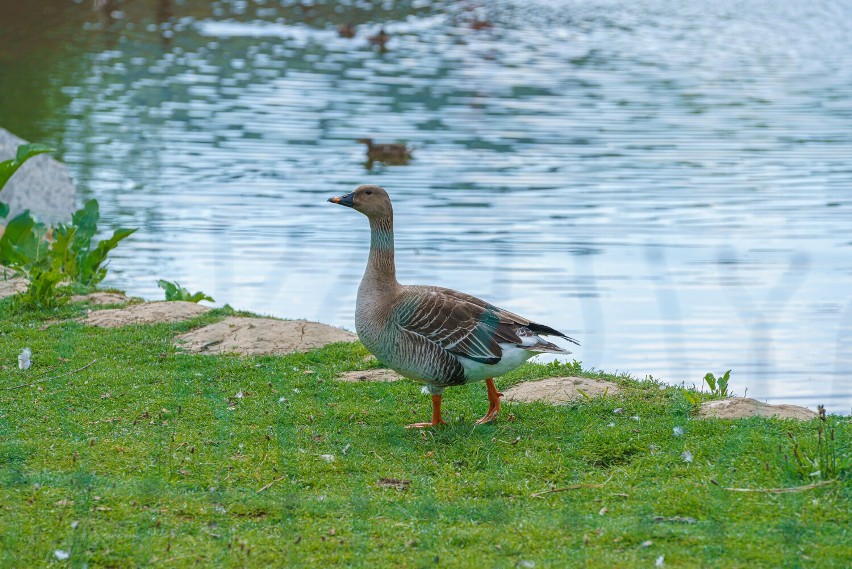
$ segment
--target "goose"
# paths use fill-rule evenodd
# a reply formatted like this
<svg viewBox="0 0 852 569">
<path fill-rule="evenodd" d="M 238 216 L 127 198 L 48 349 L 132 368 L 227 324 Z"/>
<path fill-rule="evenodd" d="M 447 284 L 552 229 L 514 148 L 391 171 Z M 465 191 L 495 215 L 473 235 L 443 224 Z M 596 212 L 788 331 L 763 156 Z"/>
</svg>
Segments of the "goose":
<svg viewBox="0 0 852 569">
<path fill-rule="evenodd" d="M 356 34 L 355 26 L 351 23 L 341 23 L 338 27 L 338 36 L 345 38 L 353 38 Z"/>
<path fill-rule="evenodd" d="M 435 427 L 446 424 L 441 415 L 442 392 L 447 387 L 485 380 L 489 405 L 487 413 L 475 423 L 482 424 L 493 422 L 499 414 L 501 393 L 497 390 L 493 379 L 518 367 L 531 357 L 540 353 L 570 353 L 540 336 L 556 336 L 578 345 L 577 341 L 555 329 L 514 314 L 468 294 L 437 286 L 403 285 L 397 282 L 394 253 L 393 210 L 388 192 L 376 185 L 362 185 L 346 195 L 329 198 L 329 202 L 352 208 L 368 217 L 371 233 L 371 243 L 367 266 L 357 293 L 355 317 L 356 332 L 363 345 L 383 363 L 404 377 L 423 383 L 432 400 L 432 421 L 409 424 L 407 428 Z"/>
<path fill-rule="evenodd" d="M 372 138 L 359 138 L 356 142 L 365 144 L 369 164 L 375 161 L 383 162 L 388 164 L 399 165 L 407 164 L 412 156 L 412 149 L 408 148 L 405 143 L 374 143 Z"/>
<path fill-rule="evenodd" d="M 381 51 L 385 51 L 387 42 L 390 40 L 390 36 L 382 27 L 379 32 L 374 35 L 368 36 L 368 41 L 371 45 L 375 45 L 379 47 Z"/>
</svg>

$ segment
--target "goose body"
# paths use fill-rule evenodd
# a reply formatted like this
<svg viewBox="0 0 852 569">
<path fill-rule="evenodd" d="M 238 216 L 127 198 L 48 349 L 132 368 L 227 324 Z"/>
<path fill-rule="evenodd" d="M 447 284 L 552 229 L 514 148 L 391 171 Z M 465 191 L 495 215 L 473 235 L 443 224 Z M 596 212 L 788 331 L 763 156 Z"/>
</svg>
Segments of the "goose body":
<svg viewBox="0 0 852 569">
<path fill-rule="evenodd" d="M 440 414 L 441 397 L 445 388 L 485 380 L 488 388 L 489 411 L 480 423 L 493 421 L 499 412 L 499 396 L 492 379 L 516 368 L 532 356 L 541 353 L 569 353 L 541 336 L 558 336 L 576 344 L 575 340 L 548 326 L 536 323 L 473 296 L 443 287 L 400 284 L 396 279 L 393 240 L 393 213 L 390 199 L 383 188 L 365 184 L 349 194 L 328 200 L 355 209 L 368 217 L 371 229 L 371 247 L 366 270 L 358 290 L 355 319 L 357 333 L 364 346 L 382 362 L 405 377 L 424 383 L 432 396 L 433 422 L 410 425 L 414 427 L 433 426 L 443 423 Z"/>
<path fill-rule="evenodd" d="M 361 138 L 356 141 L 366 145 L 366 151 L 369 167 L 374 162 L 381 162 L 393 165 L 403 165 L 408 163 L 412 156 L 412 149 L 408 148 L 405 143 L 374 143 L 371 138 Z"/>
</svg>

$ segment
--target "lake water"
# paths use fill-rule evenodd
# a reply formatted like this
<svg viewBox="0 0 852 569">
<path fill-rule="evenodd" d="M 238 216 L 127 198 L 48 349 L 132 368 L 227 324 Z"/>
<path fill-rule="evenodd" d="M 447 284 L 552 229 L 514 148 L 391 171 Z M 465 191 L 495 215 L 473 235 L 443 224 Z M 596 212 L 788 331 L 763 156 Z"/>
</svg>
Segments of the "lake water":
<svg viewBox="0 0 852 569">
<path fill-rule="evenodd" d="M 325 201 L 362 183 L 378 183 L 390 191 L 396 210 L 398 276 L 402 282 L 444 285 L 463 290 L 562 330 L 582 342 L 573 355 L 589 367 L 698 385 L 705 373 L 732 370 L 733 391 L 773 402 L 791 402 L 848 413 L 852 407 L 852 9 L 848 1 L 667 1 L 327 2 L 224 2 L 152 0 L 94 3 L 4 1 L 0 29 L 0 124 L 27 139 L 52 144 L 71 169 L 82 195 L 100 200 L 105 225 L 141 228 L 115 251 L 106 283 L 147 298 L 163 298 L 156 279 L 174 280 L 233 306 L 279 317 L 312 319 L 353 329 L 355 295 L 369 247 L 366 219 Z M 364 147 L 354 140 L 369 136 L 381 142 L 406 141 L 416 148 L 410 165 L 365 167 Z M 382 26 L 392 36 L 384 54 L 366 40 Z M 340 22 L 356 24 L 356 38 L 337 37 Z"/>
</svg>

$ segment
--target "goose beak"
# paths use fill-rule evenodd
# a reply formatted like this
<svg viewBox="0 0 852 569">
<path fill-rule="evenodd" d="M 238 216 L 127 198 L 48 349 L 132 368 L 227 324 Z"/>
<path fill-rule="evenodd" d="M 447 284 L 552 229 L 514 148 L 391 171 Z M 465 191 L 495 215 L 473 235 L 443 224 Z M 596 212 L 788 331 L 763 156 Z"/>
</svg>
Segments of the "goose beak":
<svg viewBox="0 0 852 569">
<path fill-rule="evenodd" d="M 345 195 L 329 198 L 328 202 L 334 203 L 352 208 L 354 205 L 354 192 Z"/>
</svg>

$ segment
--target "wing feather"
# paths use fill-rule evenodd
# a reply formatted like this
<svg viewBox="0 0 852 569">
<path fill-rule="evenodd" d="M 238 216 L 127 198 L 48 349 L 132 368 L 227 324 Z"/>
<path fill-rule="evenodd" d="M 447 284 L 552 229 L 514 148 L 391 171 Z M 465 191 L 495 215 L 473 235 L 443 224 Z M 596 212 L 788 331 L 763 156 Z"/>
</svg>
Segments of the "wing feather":
<svg viewBox="0 0 852 569">
<path fill-rule="evenodd" d="M 503 353 L 500 343 L 506 343 L 523 346 L 522 335 L 526 337 L 536 333 L 553 334 L 573 340 L 551 328 L 533 323 L 526 319 L 497 307 L 470 295 L 439 287 L 406 287 L 405 300 L 397 310 L 397 323 L 403 329 L 423 337 L 449 352 L 485 364 L 493 365 L 501 360 Z M 562 350 L 549 342 L 542 342 L 542 347 L 549 346 L 547 351 Z M 525 346 L 537 351 L 535 346 Z"/>
</svg>

